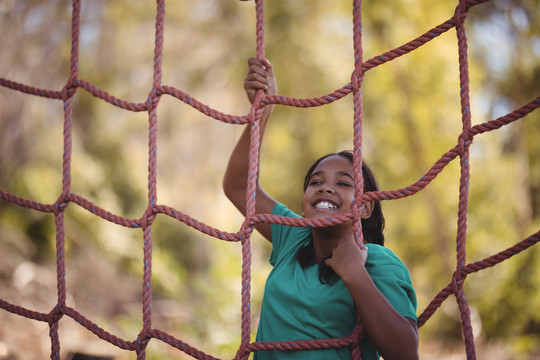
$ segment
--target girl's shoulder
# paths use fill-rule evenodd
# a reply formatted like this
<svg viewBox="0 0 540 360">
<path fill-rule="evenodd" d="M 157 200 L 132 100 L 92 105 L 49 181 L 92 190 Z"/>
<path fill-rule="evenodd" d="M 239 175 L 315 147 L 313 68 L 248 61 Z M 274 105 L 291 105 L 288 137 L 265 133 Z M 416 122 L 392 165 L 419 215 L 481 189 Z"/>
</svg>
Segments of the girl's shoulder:
<svg viewBox="0 0 540 360">
<path fill-rule="evenodd" d="M 366 264 L 366 268 L 370 268 L 382 266 L 388 267 L 389 266 L 395 266 L 399 268 L 402 268 L 408 271 L 407 268 L 401 259 L 390 249 L 386 247 L 376 244 L 365 244 L 368 248 L 368 258 Z"/>
<path fill-rule="evenodd" d="M 275 215 L 281 216 L 288 217 L 300 218 L 301 216 L 297 214 L 293 211 L 288 208 L 287 206 L 283 204 L 278 202 L 279 203 L 276 203 L 272 211 L 272 214 Z"/>
<path fill-rule="evenodd" d="M 294 255 L 298 249 L 308 243 L 311 236 L 311 229 L 307 228 L 275 224 L 271 224 L 272 238 L 272 251 L 270 259 L 270 263 L 274 266 L 281 260 Z M 299 218 L 301 217 L 282 204 L 278 203 L 274 208 L 272 214 L 285 217 Z"/>
</svg>

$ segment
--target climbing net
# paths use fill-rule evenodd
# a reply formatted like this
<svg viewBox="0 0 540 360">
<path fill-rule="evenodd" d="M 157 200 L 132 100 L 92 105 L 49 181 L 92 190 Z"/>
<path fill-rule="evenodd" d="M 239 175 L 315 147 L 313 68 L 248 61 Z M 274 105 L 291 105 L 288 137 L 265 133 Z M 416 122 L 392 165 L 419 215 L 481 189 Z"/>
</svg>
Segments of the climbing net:
<svg viewBox="0 0 540 360">
<path fill-rule="evenodd" d="M 0 78 L 1 86 L 28 94 L 62 101 L 64 106 L 62 190 L 54 204 L 45 204 L 0 190 L 0 199 L 25 208 L 54 215 L 56 230 L 57 303 L 49 313 L 34 311 L 0 299 L 0 308 L 23 317 L 48 323 L 51 342 L 51 359 L 60 359 L 59 321 L 64 316 L 71 317 L 90 332 L 119 348 L 137 353 L 137 359 L 146 359 L 146 346 L 151 339 L 158 339 L 198 359 L 216 359 L 161 330 L 152 327 L 152 227 L 157 215 L 166 215 L 217 239 L 241 243 L 242 252 L 241 329 L 241 341 L 235 359 L 247 359 L 251 352 L 259 350 L 295 350 L 336 347 L 351 347 L 353 358 L 361 358 L 359 344 L 363 336 L 363 329 L 360 323 L 350 336 L 344 338 L 275 342 L 250 342 L 250 271 L 251 266 L 250 237 L 257 223 L 273 223 L 307 227 L 330 226 L 353 220 L 355 234 L 361 234 L 361 223 L 358 216 L 362 201 L 398 199 L 413 195 L 426 187 L 452 160 L 459 157 L 461 170 L 459 196 L 456 268 L 448 285 L 439 292 L 420 316 L 418 324 L 422 326 L 451 294 L 455 296 L 461 316 L 461 321 L 468 359 L 476 359 L 470 313 L 463 287 L 467 275 L 495 265 L 537 243 L 540 239 L 540 231 L 504 250 L 482 260 L 467 264 L 465 255 L 466 241 L 469 171 L 469 150 L 474 136 L 500 128 L 520 119 L 540 107 L 540 96 L 506 115 L 479 125 L 472 126 L 470 111 L 467 42 L 464 23 L 470 8 L 489 0 L 460 0 L 451 18 L 404 45 L 365 61 L 363 60 L 361 0 L 353 0 L 353 37 L 355 61 L 350 83 L 332 93 L 316 98 L 304 99 L 258 93 L 249 113 L 243 116 L 233 116 L 213 109 L 180 90 L 162 84 L 162 58 L 164 34 L 165 0 L 157 0 L 153 77 L 153 84 L 146 100 L 140 103 L 133 103 L 117 98 L 78 76 L 78 65 L 81 0 L 73 0 L 71 61 L 69 77 L 61 90 L 46 90 Z M 420 180 L 402 189 L 363 193 L 363 180 L 360 173 L 362 157 L 362 130 L 363 110 L 361 97 L 363 77 L 367 71 L 408 53 L 414 50 L 455 27 L 458 41 L 462 130 L 456 145 L 442 156 Z M 356 200 L 350 211 L 332 219 L 295 219 L 265 214 L 255 214 L 255 191 L 258 169 L 260 131 L 258 125 L 265 105 L 276 104 L 305 108 L 325 105 L 341 99 L 351 93 L 354 101 L 354 134 L 353 138 Z M 207 225 L 171 207 L 158 203 L 156 174 L 157 110 L 162 95 L 169 95 L 191 106 L 207 116 L 229 124 L 251 124 L 250 173 L 246 202 L 247 214 L 238 233 L 228 233 Z M 66 303 L 65 240 L 64 220 L 66 208 L 75 204 L 103 219 L 123 227 L 141 229 L 143 237 L 143 326 L 136 339 L 131 341 L 120 338 L 98 326 Z M 79 87 L 100 99 L 124 110 L 148 113 L 148 206 L 139 219 L 130 219 L 119 216 L 101 208 L 84 197 L 71 192 L 72 130 L 72 105 Z M 264 27 L 264 0 L 256 0 L 256 57 L 265 58 Z"/>
</svg>

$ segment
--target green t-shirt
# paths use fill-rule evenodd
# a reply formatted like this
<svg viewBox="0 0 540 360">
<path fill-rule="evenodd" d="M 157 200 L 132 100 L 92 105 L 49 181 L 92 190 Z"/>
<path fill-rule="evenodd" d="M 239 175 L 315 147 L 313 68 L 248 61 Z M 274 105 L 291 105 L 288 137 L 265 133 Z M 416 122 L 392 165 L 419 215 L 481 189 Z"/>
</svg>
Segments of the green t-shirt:
<svg viewBox="0 0 540 360">
<path fill-rule="evenodd" d="M 317 264 L 303 268 L 296 259 L 297 250 L 311 241 L 311 229 L 272 224 L 272 235 L 273 249 L 269 260 L 273 267 L 266 282 L 257 337 L 257 341 L 286 341 L 340 338 L 351 335 L 357 320 L 355 305 L 351 296 L 341 279 L 331 285 L 320 283 Z M 390 249 L 374 244 L 366 244 L 369 248 L 366 269 L 377 287 L 389 302 L 401 315 L 416 320 L 416 295 L 411 282 L 409 271 L 398 257 Z M 326 349 L 291 351 L 257 351 L 253 359 L 260 360 L 307 359 L 311 360 L 351 359 L 350 347 L 336 349 Z M 367 335 L 361 345 L 363 360 L 380 359 Z M 300 217 L 281 204 L 276 204 L 272 214 L 290 217 Z"/>
</svg>

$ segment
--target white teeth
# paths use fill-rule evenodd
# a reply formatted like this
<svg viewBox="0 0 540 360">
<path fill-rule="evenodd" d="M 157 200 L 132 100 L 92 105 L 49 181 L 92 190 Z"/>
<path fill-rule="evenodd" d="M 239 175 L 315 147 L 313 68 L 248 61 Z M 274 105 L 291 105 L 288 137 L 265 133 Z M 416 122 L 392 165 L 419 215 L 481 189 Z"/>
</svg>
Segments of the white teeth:
<svg viewBox="0 0 540 360">
<path fill-rule="evenodd" d="M 333 210 L 337 209 L 337 205 L 327 201 L 320 201 L 315 204 L 315 208 L 320 209 L 326 209 Z"/>
</svg>

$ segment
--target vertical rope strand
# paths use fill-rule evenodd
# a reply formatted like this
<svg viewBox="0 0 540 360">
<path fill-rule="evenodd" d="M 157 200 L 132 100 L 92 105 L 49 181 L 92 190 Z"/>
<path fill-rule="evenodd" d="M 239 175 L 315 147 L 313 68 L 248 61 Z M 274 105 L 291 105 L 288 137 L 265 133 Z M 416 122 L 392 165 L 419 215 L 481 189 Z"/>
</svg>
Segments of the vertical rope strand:
<svg viewBox="0 0 540 360">
<path fill-rule="evenodd" d="M 264 39 L 265 31 L 265 25 L 264 4 L 264 0 L 255 0 L 256 12 L 256 48 L 257 58 L 262 59 L 266 58 L 265 51 L 265 37 Z"/>
<path fill-rule="evenodd" d="M 250 224 L 255 214 L 256 204 L 256 191 L 258 178 L 258 174 L 260 150 L 260 121 L 262 113 L 261 102 L 264 93 L 261 89 L 257 94 L 250 112 L 250 122 L 251 126 L 249 160 L 249 168 L 248 181 L 246 195 L 246 217 L 241 231 L 242 239 L 242 276 L 241 299 L 241 345 L 237 354 L 244 359 L 248 359 L 249 353 L 243 351 L 250 342 L 251 326 L 251 314 L 250 310 L 251 288 L 251 249 L 250 238 L 255 225 Z M 265 59 L 264 25 L 265 23 L 264 12 L 264 0 L 255 0 L 256 20 L 256 51 L 258 59 Z"/>
<path fill-rule="evenodd" d="M 354 46 L 355 68 L 352 75 L 351 82 L 353 93 L 354 117 L 354 136 L 353 140 L 354 148 L 353 166 L 355 181 L 355 199 L 353 207 L 353 217 L 355 240 L 360 246 L 363 241 L 361 222 L 359 213 L 363 204 L 362 198 L 363 194 L 362 157 L 362 139 L 363 115 L 362 86 L 364 75 L 362 39 L 361 0 L 354 0 L 353 7 L 353 27 L 354 31 L 353 40 Z"/>
<path fill-rule="evenodd" d="M 55 214 L 56 238 L 56 254 L 57 276 L 57 290 L 58 294 L 57 304 L 50 314 L 50 318 L 49 322 L 51 343 L 51 359 L 59 359 L 60 348 L 59 329 L 59 321 L 62 315 L 61 310 L 65 304 L 66 296 L 65 271 L 65 256 L 64 213 L 61 209 Z"/>
<path fill-rule="evenodd" d="M 471 117 L 469 91 L 468 56 L 467 51 L 467 39 L 465 31 L 465 21 L 468 10 L 465 1 L 461 0 L 455 11 L 456 30 L 458 42 L 460 85 L 461 90 L 460 94 L 462 118 L 462 133 L 458 140 L 458 148 L 460 155 L 460 161 L 461 171 L 459 193 L 458 225 L 456 245 L 457 261 L 455 276 L 456 280 L 454 290 L 460 311 L 462 323 L 462 329 L 465 340 L 467 358 L 470 360 L 476 359 L 474 344 L 474 339 L 470 316 L 470 310 L 468 306 L 463 288 L 464 281 L 458 281 L 462 276 L 464 267 L 466 263 L 466 251 L 467 219 L 469 192 L 470 169 L 469 154 L 469 149 L 471 142 L 469 135 L 471 127 Z"/>
<path fill-rule="evenodd" d="M 161 86 L 162 76 L 162 63 L 164 32 L 165 4 L 164 0 L 156 0 L 156 7 L 155 34 L 155 42 L 153 68 L 153 85 L 147 99 L 147 104 L 149 121 L 148 156 L 148 205 L 142 220 L 143 236 L 144 240 L 143 245 L 143 328 L 137 339 L 139 347 L 137 351 L 137 360 L 143 360 L 147 357 L 145 349 L 149 341 L 150 337 L 149 333 L 152 327 L 152 256 L 153 246 L 152 225 L 155 218 L 154 209 L 157 204 L 157 141 L 158 123 L 157 108 L 159 101 L 159 97 L 156 90 Z"/>
<path fill-rule="evenodd" d="M 54 211 L 55 217 L 56 237 L 55 241 L 56 247 L 57 289 L 57 306 L 51 311 L 49 324 L 50 328 L 49 332 L 51 340 L 51 359 L 60 359 L 59 321 L 63 314 L 63 309 L 66 304 L 66 281 L 65 277 L 66 273 L 65 258 L 65 231 L 64 218 L 65 210 L 68 204 L 68 196 L 71 190 L 71 174 L 72 140 L 73 100 L 76 90 L 74 83 L 78 75 L 78 64 L 80 21 L 80 0 L 74 0 L 72 3 L 71 49 L 70 60 L 70 72 L 69 77 L 61 93 L 64 106 L 63 145 L 62 172 L 62 192 L 56 202 Z"/>
<path fill-rule="evenodd" d="M 355 183 L 355 190 L 354 203 L 352 207 L 353 221 L 353 229 L 356 243 L 361 247 L 363 243 L 362 227 L 360 217 L 361 207 L 363 207 L 363 186 L 364 184 L 362 170 L 362 141 L 363 113 L 362 86 L 364 75 L 362 33 L 362 17 L 361 8 L 362 4 L 361 0 L 353 0 L 353 37 L 354 59 L 354 70 L 352 74 L 351 83 L 353 94 L 354 115 L 353 162 L 353 172 Z M 355 330 L 358 340 L 352 347 L 352 358 L 355 360 L 360 360 L 362 356 L 360 345 L 363 336 L 360 336 L 361 319 L 358 318 Z"/>
<path fill-rule="evenodd" d="M 55 322 L 50 323 L 49 335 L 51 339 L 51 360 L 60 360 L 60 350 L 59 329 L 59 325 L 58 321 L 53 321 Z"/>
</svg>

